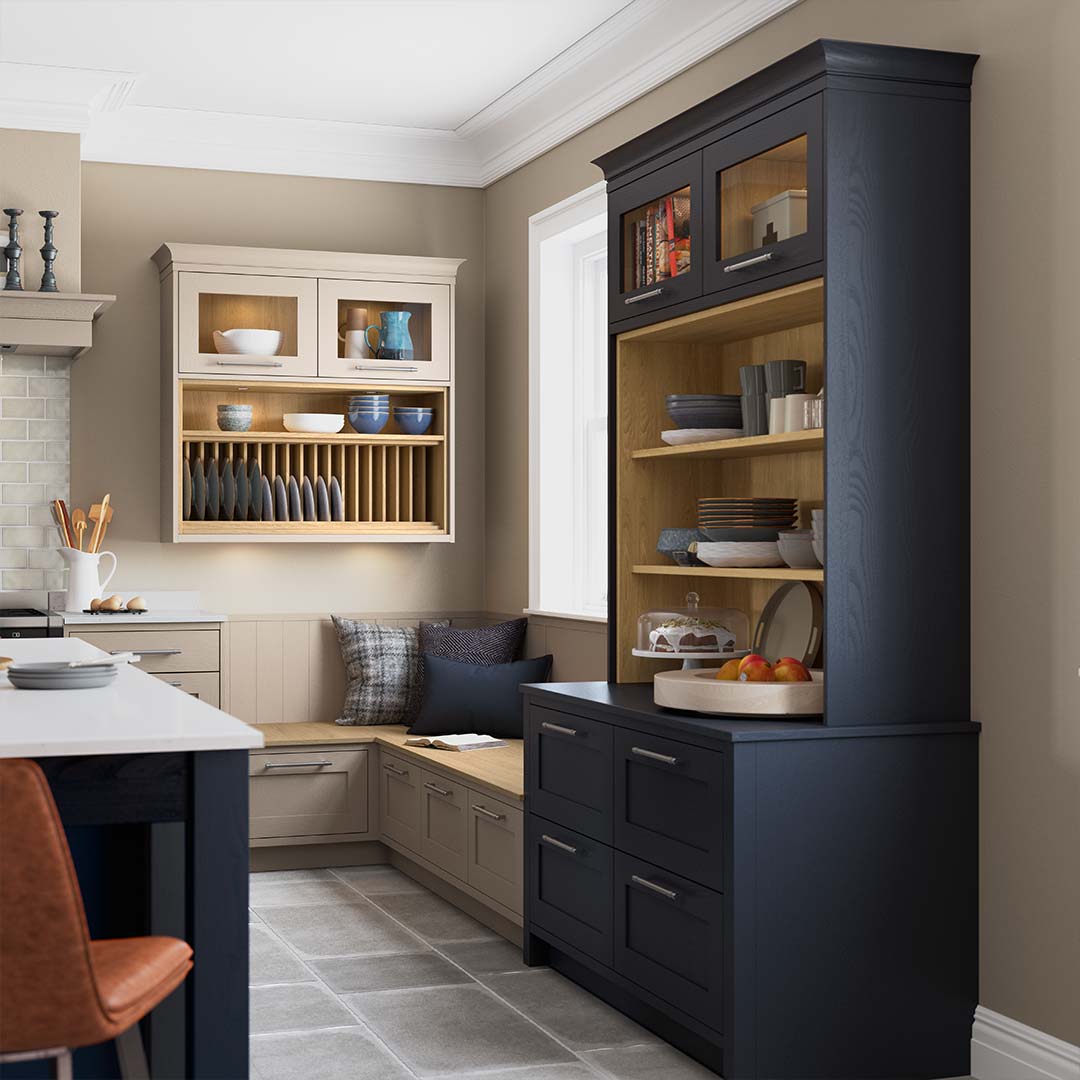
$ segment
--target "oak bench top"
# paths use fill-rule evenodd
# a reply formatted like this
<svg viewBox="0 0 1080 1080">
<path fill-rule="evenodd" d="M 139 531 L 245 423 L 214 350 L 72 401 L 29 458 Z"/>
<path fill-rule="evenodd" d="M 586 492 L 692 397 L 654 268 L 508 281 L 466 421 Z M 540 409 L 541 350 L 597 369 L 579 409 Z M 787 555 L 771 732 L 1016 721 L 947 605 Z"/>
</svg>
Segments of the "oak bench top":
<svg viewBox="0 0 1080 1080">
<path fill-rule="evenodd" d="M 462 779 L 466 783 L 475 783 L 510 800 L 524 801 L 524 744 L 522 739 L 508 739 L 507 746 L 475 751 L 456 752 L 404 745 L 408 735 L 405 727 L 400 725 L 367 725 L 346 726 L 328 722 L 286 722 L 251 726 L 263 735 L 267 750 L 309 746 L 377 744 Z"/>
</svg>

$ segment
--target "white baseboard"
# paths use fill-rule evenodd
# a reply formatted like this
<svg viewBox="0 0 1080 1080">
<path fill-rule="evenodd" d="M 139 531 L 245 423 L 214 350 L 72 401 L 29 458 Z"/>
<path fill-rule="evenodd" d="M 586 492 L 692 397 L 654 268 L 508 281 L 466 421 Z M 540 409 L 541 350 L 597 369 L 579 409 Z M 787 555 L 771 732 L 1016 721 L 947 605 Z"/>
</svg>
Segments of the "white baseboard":
<svg viewBox="0 0 1080 1080">
<path fill-rule="evenodd" d="M 1080 1048 L 980 1006 L 976 1010 L 972 1032 L 971 1071 L 975 1080 L 1080 1080 Z"/>
</svg>

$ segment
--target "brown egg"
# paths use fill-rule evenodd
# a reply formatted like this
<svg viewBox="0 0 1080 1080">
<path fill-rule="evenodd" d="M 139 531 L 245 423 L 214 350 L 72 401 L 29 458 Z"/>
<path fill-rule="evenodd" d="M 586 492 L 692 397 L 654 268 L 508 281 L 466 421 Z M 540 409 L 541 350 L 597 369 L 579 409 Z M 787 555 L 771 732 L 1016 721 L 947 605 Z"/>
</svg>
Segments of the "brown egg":
<svg viewBox="0 0 1080 1080">
<path fill-rule="evenodd" d="M 142 596 L 137 595 L 133 597 L 128 601 L 126 606 L 129 611 L 138 612 L 146 611 L 148 606 L 145 600 Z"/>
<path fill-rule="evenodd" d="M 95 612 L 100 610 L 103 601 L 99 598 L 91 599 L 90 606 L 90 610 Z"/>
<path fill-rule="evenodd" d="M 118 595 L 114 595 L 102 601 L 100 607 L 102 610 L 114 612 L 120 610 L 123 606 L 122 598 Z"/>
</svg>

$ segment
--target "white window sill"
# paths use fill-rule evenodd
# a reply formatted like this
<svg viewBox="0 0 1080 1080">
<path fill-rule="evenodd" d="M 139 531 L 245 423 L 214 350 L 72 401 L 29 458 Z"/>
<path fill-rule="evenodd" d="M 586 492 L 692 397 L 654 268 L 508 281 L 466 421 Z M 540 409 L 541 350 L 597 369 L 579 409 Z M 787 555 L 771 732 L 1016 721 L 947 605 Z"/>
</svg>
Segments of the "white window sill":
<svg viewBox="0 0 1080 1080">
<path fill-rule="evenodd" d="M 607 625 L 608 620 L 606 616 L 576 612 L 562 612 L 534 609 L 523 609 L 523 615 L 574 621 L 581 621 Z"/>
</svg>

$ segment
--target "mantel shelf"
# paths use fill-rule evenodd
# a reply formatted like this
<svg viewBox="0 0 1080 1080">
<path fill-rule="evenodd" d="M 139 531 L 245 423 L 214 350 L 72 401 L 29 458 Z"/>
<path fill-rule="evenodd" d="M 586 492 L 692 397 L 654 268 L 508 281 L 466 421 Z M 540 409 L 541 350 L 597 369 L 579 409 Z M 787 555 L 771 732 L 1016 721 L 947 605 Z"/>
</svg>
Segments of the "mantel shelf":
<svg viewBox="0 0 1080 1080">
<path fill-rule="evenodd" d="M 115 296 L 94 294 L 48 293 L 25 290 L 0 290 L 0 342 L 6 352 L 76 358 L 92 345 L 92 323 L 115 302 Z"/>
<path fill-rule="evenodd" d="M 805 431 L 704 442 L 679 446 L 668 446 L 636 450 L 631 454 L 634 460 L 675 459 L 733 459 L 820 450 L 824 447 L 824 428 Z"/>
<path fill-rule="evenodd" d="M 784 567 L 765 568 L 725 567 L 683 567 L 675 565 L 647 565 L 639 564 L 632 567 L 633 574 L 672 576 L 724 578 L 789 581 L 824 582 L 824 568 L 804 569 L 796 569 Z"/>
<path fill-rule="evenodd" d="M 281 432 L 233 432 L 214 429 L 202 430 L 184 430 L 181 439 L 186 442 L 270 444 L 290 444 L 404 446 L 434 446 L 445 442 L 445 436 L 438 434 L 413 435 L 401 434 L 383 434 L 367 435 L 348 432 L 332 434 Z"/>
</svg>

